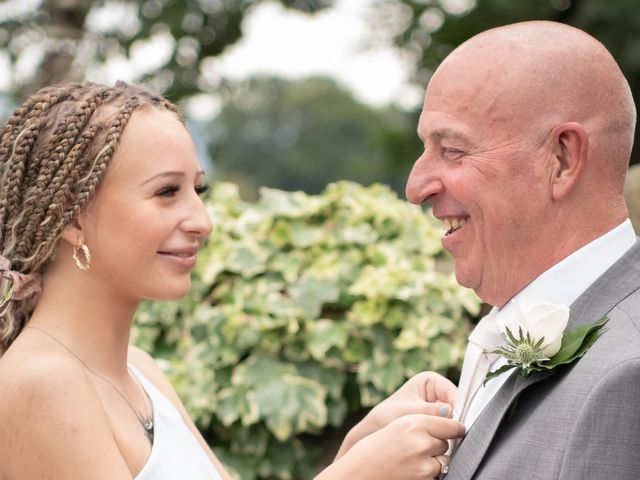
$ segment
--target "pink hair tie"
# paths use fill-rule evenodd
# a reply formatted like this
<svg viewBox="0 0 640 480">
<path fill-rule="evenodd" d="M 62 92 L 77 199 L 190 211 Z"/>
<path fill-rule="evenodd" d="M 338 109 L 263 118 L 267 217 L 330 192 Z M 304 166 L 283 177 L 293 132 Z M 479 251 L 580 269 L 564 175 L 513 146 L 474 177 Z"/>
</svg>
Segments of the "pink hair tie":
<svg viewBox="0 0 640 480">
<path fill-rule="evenodd" d="M 40 274 L 36 273 L 24 274 L 11 269 L 11 262 L 6 258 L 0 255 L 0 317 L 5 316 L 9 308 L 14 300 L 20 300 L 41 292 Z"/>
</svg>

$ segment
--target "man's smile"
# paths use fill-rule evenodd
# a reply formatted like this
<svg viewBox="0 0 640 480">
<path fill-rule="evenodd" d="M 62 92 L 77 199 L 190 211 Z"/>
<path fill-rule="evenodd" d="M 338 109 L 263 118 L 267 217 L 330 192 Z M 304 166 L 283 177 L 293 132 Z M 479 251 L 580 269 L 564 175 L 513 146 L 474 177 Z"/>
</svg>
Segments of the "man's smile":
<svg viewBox="0 0 640 480">
<path fill-rule="evenodd" d="M 444 237 L 445 237 L 450 235 L 465 225 L 468 217 L 453 217 L 442 219 L 445 229 Z"/>
</svg>

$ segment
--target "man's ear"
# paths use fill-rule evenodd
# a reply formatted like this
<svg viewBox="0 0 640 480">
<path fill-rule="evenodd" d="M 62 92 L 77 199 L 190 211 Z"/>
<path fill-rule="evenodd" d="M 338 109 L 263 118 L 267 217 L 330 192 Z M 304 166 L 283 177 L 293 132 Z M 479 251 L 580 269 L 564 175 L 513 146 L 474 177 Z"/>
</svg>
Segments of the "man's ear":
<svg viewBox="0 0 640 480">
<path fill-rule="evenodd" d="M 586 165 L 588 154 L 588 136 L 583 126 L 576 122 L 569 122 L 557 126 L 552 130 L 551 135 L 553 148 L 551 174 L 550 182 L 553 200 L 562 200 L 568 196 L 578 181 Z"/>
</svg>

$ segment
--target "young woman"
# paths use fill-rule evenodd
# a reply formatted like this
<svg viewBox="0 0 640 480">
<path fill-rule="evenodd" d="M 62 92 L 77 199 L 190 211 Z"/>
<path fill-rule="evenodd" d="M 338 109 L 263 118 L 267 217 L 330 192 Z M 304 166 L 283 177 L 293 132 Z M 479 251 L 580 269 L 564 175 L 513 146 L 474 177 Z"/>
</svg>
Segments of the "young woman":
<svg viewBox="0 0 640 480">
<path fill-rule="evenodd" d="M 147 353 L 128 345 L 130 327 L 138 303 L 144 299 L 170 300 L 187 293 L 198 248 L 213 228 L 198 195 L 206 190 L 203 170 L 198 166 L 193 144 L 175 107 L 163 98 L 119 81 L 115 87 L 75 84 L 46 88 L 33 95 L 11 116 L 0 133 L 0 423 L 0 480 L 62 479 L 125 480 L 197 480 L 230 478 L 193 424 L 172 387 Z M 461 425 L 447 418 L 456 387 L 431 373 L 418 376 L 374 410 L 347 436 L 337 459 L 319 478 L 432 478 L 440 474 L 446 464 L 446 439 L 464 434 Z"/>
</svg>

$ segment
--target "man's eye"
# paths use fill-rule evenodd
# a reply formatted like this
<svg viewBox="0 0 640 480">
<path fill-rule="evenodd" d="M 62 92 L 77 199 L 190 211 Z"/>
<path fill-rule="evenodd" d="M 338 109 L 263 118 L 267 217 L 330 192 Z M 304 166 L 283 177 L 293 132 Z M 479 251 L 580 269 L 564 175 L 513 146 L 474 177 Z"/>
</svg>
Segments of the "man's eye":
<svg viewBox="0 0 640 480">
<path fill-rule="evenodd" d="M 175 186 L 168 186 L 163 188 L 156 193 L 156 196 L 167 197 L 173 197 L 180 189 L 181 188 L 177 185 L 173 185 Z"/>
<path fill-rule="evenodd" d="M 456 158 L 466 153 L 462 150 L 454 148 L 449 148 L 443 147 L 441 150 L 442 156 L 446 157 L 447 158 Z"/>
</svg>

